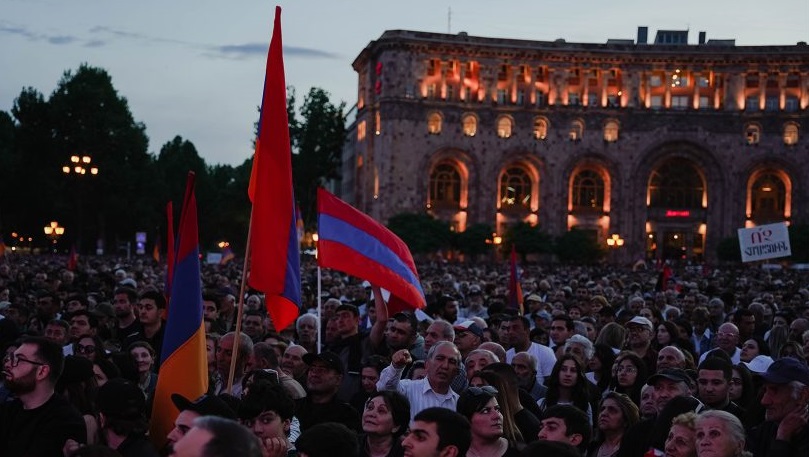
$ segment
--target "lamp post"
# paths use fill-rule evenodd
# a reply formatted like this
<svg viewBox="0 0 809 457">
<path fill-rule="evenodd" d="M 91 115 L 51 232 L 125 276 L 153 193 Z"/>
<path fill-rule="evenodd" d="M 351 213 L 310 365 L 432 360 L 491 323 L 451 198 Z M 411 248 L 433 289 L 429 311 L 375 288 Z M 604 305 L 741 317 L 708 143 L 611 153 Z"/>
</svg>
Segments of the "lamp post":
<svg viewBox="0 0 809 457">
<path fill-rule="evenodd" d="M 77 179 L 87 177 L 85 176 L 97 177 L 99 173 L 99 168 L 92 164 L 92 157 L 88 155 L 71 155 L 70 159 L 70 163 L 62 166 L 62 172 L 67 176 L 76 176 Z M 83 230 L 83 195 L 81 195 L 81 188 L 77 192 L 76 204 L 77 206 L 77 248 L 80 249 L 81 245 L 81 239 Z M 99 219 L 101 216 L 101 212 L 99 212 Z"/>
<path fill-rule="evenodd" d="M 624 246 L 625 240 L 621 238 L 619 234 L 616 233 L 611 235 L 606 241 L 609 250 L 614 250 Z M 615 257 L 615 255 L 612 256 Z"/>
<path fill-rule="evenodd" d="M 65 228 L 59 225 L 57 221 L 53 221 L 48 225 L 44 226 L 43 230 L 46 237 L 52 241 L 53 247 L 54 252 L 56 252 L 56 245 L 58 240 L 65 232 Z"/>
</svg>

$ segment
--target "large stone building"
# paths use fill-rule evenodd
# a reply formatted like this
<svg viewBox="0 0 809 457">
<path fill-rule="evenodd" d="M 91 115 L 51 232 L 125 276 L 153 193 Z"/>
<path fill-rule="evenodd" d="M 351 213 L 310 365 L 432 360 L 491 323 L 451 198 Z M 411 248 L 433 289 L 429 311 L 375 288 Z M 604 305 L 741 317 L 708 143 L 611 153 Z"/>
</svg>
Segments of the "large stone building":
<svg viewBox="0 0 809 457">
<path fill-rule="evenodd" d="M 805 42 L 782 46 L 736 46 L 734 40 L 707 40 L 701 31 L 698 44 L 688 44 L 688 31 L 658 31 L 653 42 L 646 43 L 647 28 L 639 27 L 637 40 L 613 40 L 600 44 L 514 40 L 409 31 L 387 31 L 361 52 L 352 65 L 358 74 L 357 112 L 344 153 L 341 196 L 382 222 L 400 212 L 429 212 L 461 231 L 472 223 L 488 223 L 501 234 L 509 224 L 525 220 L 557 235 L 575 227 L 589 231 L 602 242 L 616 234 L 625 241 L 622 258 L 714 258 L 719 240 L 736 234 L 736 228 L 778 221 L 809 222 L 809 47 Z"/>
</svg>

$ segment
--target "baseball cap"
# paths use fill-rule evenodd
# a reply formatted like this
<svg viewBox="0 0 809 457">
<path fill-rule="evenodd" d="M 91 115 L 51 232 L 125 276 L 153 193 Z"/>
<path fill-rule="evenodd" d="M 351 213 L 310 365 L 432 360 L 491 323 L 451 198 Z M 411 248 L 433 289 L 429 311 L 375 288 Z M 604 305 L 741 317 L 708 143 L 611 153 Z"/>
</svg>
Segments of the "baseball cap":
<svg viewBox="0 0 809 457">
<path fill-rule="evenodd" d="M 542 310 L 544 311 L 540 311 L 532 313 L 531 316 L 534 319 L 540 318 L 547 322 L 552 322 L 553 319 L 551 314 L 546 311 Z"/>
<path fill-rule="evenodd" d="M 470 332 L 477 336 L 481 338 L 483 337 L 483 331 L 473 320 L 468 320 L 453 326 L 453 329 L 457 332 Z"/>
<path fill-rule="evenodd" d="M 202 416 L 216 416 L 234 420 L 238 419 L 235 412 L 221 399 L 213 395 L 203 395 L 192 401 L 177 393 L 171 395 L 172 401 L 179 411 L 189 410 L 198 413 Z"/>
<path fill-rule="evenodd" d="M 111 379 L 98 390 L 97 399 L 97 404 L 100 412 L 105 414 L 106 416 L 132 420 L 145 419 L 145 411 L 146 407 L 145 396 L 142 390 L 134 383 L 130 381 L 119 378 L 117 379 Z"/>
<path fill-rule="evenodd" d="M 692 380 L 686 371 L 678 368 L 666 368 L 668 369 L 663 369 L 648 378 L 646 384 L 649 385 L 653 385 L 661 379 L 666 379 L 677 382 L 684 382 L 689 385 L 692 385 Z"/>
<path fill-rule="evenodd" d="M 782 357 L 771 364 L 765 372 L 758 374 L 765 382 L 776 384 L 787 384 L 793 381 L 801 382 L 805 385 L 809 385 L 809 367 L 797 359 L 790 357 Z"/>
<path fill-rule="evenodd" d="M 645 327 L 652 331 L 654 327 L 651 321 L 645 317 L 639 316 L 635 316 L 625 324 L 625 326 L 636 325 L 644 326 Z"/>
<path fill-rule="evenodd" d="M 526 303 L 530 301 L 542 302 L 542 301 L 541 297 L 537 294 L 529 294 L 526 298 L 525 296 L 524 302 Z"/>
<path fill-rule="evenodd" d="M 482 294 L 482 290 L 480 286 L 476 284 L 474 284 L 470 286 L 468 291 L 468 295 L 480 295 Z"/>
<path fill-rule="evenodd" d="M 760 374 L 766 372 L 769 367 L 773 364 L 774 360 L 769 356 L 763 355 L 759 355 L 750 360 L 750 362 L 743 362 L 752 373 Z"/>
<path fill-rule="evenodd" d="M 342 361 L 336 353 L 325 351 L 319 354 L 311 353 L 305 354 L 302 358 L 304 362 L 310 367 L 314 362 L 319 361 L 323 362 L 327 367 L 336 371 L 343 375 L 345 371 L 344 366 Z"/>
</svg>

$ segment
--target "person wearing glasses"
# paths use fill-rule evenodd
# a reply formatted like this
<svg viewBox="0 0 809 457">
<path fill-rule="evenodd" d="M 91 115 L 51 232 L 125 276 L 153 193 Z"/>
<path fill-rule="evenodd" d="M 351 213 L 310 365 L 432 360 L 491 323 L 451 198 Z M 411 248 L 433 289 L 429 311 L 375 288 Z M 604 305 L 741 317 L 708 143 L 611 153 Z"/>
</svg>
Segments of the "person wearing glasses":
<svg viewBox="0 0 809 457">
<path fill-rule="evenodd" d="M 23 340 L 20 346 L 4 358 L 3 373 L 5 386 L 16 398 L 10 401 L 0 404 L 0 440 L 3 457 L 43 456 L 62 455 L 62 448 L 69 439 L 84 444 L 87 437 L 85 423 L 81 414 L 63 396 L 55 394 L 55 386 L 63 370 L 64 360 L 62 349 L 58 344 L 40 337 L 30 337 Z"/>
<path fill-rule="evenodd" d="M 469 457 L 475 457 L 490 456 L 495 457 L 519 455 L 515 442 L 510 442 L 504 435 L 504 417 L 497 399 L 498 391 L 492 386 L 485 385 L 480 387 L 471 386 L 460 396 L 457 406 L 457 412 L 469 420 L 472 438 L 470 447 L 466 454 Z"/>
<path fill-rule="evenodd" d="M 738 364 L 741 360 L 741 349 L 738 347 L 739 343 L 739 331 L 736 325 L 729 323 L 723 323 L 719 328 L 716 334 L 716 348 L 712 350 L 702 354 L 699 360 L 700 364 L 707 358 L 708 354 L 718 351 L 724 351 L 731 359 L 732 364 Z"/>
</svg>

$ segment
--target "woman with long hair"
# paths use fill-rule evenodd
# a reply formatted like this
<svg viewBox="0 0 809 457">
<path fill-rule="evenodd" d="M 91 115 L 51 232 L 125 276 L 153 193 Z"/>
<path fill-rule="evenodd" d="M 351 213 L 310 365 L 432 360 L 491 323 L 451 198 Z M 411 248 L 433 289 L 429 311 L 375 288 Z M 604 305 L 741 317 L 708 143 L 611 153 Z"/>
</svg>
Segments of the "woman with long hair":
<svg viewBox="0 0 809 457">
<path fill-rule="evenodd" d="M 627 351 L 622 351 L 616 358 L 613 368 L 613 379 L 610 385 L 610 390 L 626 394 L 638 406 L 641 401 L 641 390 L 647 379 L 647 368 L 643 360 L 633 352 Z"/>
<path fill-rule="evenodd" d="M 595 428 L 596 436 L 587 451 L 587 457 L 613 457 L 618 453 L 624 433 L 640 420 L 639 409 L 628 396 L 615 392 L 607 392 L 601 402 Z"/>
<path fill-rule="evenodd" d="M 484 386 L 480 387 L 470 386 L 461 394 L 455 410 L 469 420 L 472 438 L 470 447 L 466 454 L 467 457 L 507 457 L 518 456 L 519 452 L 514 443 L 510 443 L 504 435 L 504 417 L 497 399 L 498 390 L 491 386 Z"/>
<path fill-rule="evenodd" d="M 368 398 L 363 409 L 361 423 L 363 433 L 359 436 L 360 450 L 359 457 L 400 457 L 404 455 L 404 451 L 401 445 L 401 437 L 407 429 L 410 418 L 410 404 L 406 397 L 395 391 L 374 391 Z"/>
<path fill-rule="evenodd" d="M 498 390 L 497 399 L 504 417 L 504 435 L 511 443 L 520 446 L 534 439 L 539 431 L 540 425 L 539 419 L 532 413 L 523 407 L 520 401 L 516 379 L 509 380 L 507 375 L 487 369 L 478 373 L 478 377 L 486 384 Z"/>
<path fill-rule="evenodd" d="M 740 358 L 742 362 L 749 362 L 754 358 L 760 355 L 771 356 L 769 345 L 765 342 L 763 338 L 757 336 L 753 336 L 743 342 Z"/>
<path fill-rule="evenodd" d="M 594 384 L 598 387 L 600 394 L 608 390 L 612 377 L 611 372 L 616 356 L 611 347 L 604 344 L 596 344 L 594 347 L 594 353 L 588 363 L 588 371 L 585 376 Z"/>
<path fill-rule="evenodd" d="M 662 348 L 671 345 L 675 345 L 679 338 L 679 331 L 677 327 L 673 322 L 668 321 L 664 321 L 657 324 L 655 334 L 652 341 L 652 348 L 658 351 Z"/>
<path fill-rule="evenodd" d="M 597 337 L 595 343 L 596 345 L 600 344 L 604 344 L 613 349 L 613 352 L 617 354 L 624 346 L 627 334 L 626 328 L 614 322 L 609 322 L 602 328 Z"/>
<path fill-rule="evenodd" d="M 591 425 L 593 421 L 593 409 L 588 399 L 590 398 L 589 383 L 579 362 L 577 357 L 570 354 L 564 354 L 557 361 L 550 376 L 546 381 L 548 389 L 545 398 L 540 399 L 537 404 L 541 411 L 558 404 L 567 404 L 575 406 L 586 413 Z"/>
</svg>

